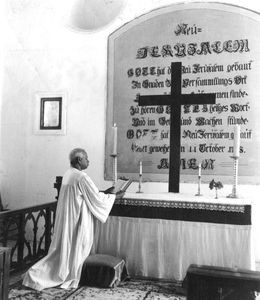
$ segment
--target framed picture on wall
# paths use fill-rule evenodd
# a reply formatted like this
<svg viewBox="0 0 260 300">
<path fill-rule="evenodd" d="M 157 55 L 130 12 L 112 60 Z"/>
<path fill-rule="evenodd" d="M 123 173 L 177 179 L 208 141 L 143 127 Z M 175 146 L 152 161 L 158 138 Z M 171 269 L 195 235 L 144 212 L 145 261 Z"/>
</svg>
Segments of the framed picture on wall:
<svg viewBox="0 0 260 300">
<path fill-rule="evenodd" d="M 58 134 L 62 135 L 66 134 L 66 97 L 64 92 L 40 92 L 36 94 L 36 102 L 35 125 L 35 134 L 57 135 Z"/>
<path fill-rule="evenodd" d="M 40 99 L 41 103 L 40 104 L 40 129 L 43 130 L 61 130 L 62 126 L 61 127 L 62 117 L 62 97 L 44 97 Z"/>
</svg>

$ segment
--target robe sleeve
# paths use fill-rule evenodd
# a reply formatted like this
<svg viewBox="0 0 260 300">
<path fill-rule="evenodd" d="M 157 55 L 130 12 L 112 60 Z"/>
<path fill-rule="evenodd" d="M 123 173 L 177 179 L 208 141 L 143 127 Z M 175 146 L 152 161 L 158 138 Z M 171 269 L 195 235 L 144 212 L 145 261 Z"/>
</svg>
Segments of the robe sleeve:
<svg viewBox="0 0 260 300">
<path fill-rule="evenodd" d="M 112 194 L 104 194 L 103 192 L 99 192 L 98 188 L 96 186 L 91 179 L 90 179 L 88 175 L 84 174 L 79 181 L 79 189 L 85 202 L 89 209 L 96 218 L 100 221 L 104 223 L 107 219 L 110 212 L 114 203 L 116 195 Z"/>
</svg>

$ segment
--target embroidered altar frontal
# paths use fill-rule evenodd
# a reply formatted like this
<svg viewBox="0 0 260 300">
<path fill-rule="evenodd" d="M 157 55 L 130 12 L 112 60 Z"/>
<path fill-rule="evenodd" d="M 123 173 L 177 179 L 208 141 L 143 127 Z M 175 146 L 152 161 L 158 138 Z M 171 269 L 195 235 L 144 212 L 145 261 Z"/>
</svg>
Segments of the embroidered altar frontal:
<svg viewBox="0 0 260 300">
<path fill-rule="evenodd" d="M 110 216 L 115 216 L 139 218 L 174 220 L 178 220 L 196 222 L 200 222 L 224 224 L 245 225 L 251 225 L 251 205 L 247 204 L 233 204 L 221 203 L 199 202 L 177 201 L 152 200 L 142 199 L 136 199 L 127 198 L 116 200 L 115 204 L 112 209 Z"/>
</svg>

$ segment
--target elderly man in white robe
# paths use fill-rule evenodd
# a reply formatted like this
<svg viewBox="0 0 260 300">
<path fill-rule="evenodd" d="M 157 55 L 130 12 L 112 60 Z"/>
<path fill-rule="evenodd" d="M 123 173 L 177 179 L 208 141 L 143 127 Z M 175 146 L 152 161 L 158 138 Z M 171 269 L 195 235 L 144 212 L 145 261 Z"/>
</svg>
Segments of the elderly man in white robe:
<svg viewBox="0 0 260 300">
<path fill-rule="evenodd" d="M 47 255 L 28 270 L 25 274 L 23 281 L 24 285 L 39 291 L 43 289 L 58 286 L 65 289 L 77 288 L 80 280 L 82 267 L 85 259 L 89 256 L 93 242 L 94 232 L 94 220 L 95 218 L 102 222 L 106 221 L 115 199 L 115 197 L 122 197 L 122 191 L 118 195 L 113 194 L 113 189 L 111 188 L 101 193 L 87 174 L 83 170 L 87 169 L 89 163 L 87 154 L 84 149 L 76 148 L 70 152 L 70 162 L 71 166 L 64 175 L 58 201 L 56 215 L 53 238 Z"/>
</svg>

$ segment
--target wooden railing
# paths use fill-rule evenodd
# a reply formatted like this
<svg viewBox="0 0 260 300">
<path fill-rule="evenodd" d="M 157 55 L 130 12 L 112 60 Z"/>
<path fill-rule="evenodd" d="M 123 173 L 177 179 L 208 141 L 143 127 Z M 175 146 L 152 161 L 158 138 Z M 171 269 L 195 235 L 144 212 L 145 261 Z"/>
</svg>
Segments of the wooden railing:
<svg viewBox="0 0 260 300">
<path fill-rule="evenodd" d="M 21 270 L 34 263 L 47 254 L 50 244 L 55 220 L 57 201 L 53 202 L 26 208 L 0 212 L 0 246 L 11 248 L 11 259 L 10 270 L 11 272 Z"/>
<path fill-rule="evenodd" d="M 0 299 L 4 300 L 8 300 L 8 295 L 9 279 L 9 275 L 10 269 L 9 271 L 10 265 L 10 248 L 2 247 L 0 247 Z"/>
</svg>

